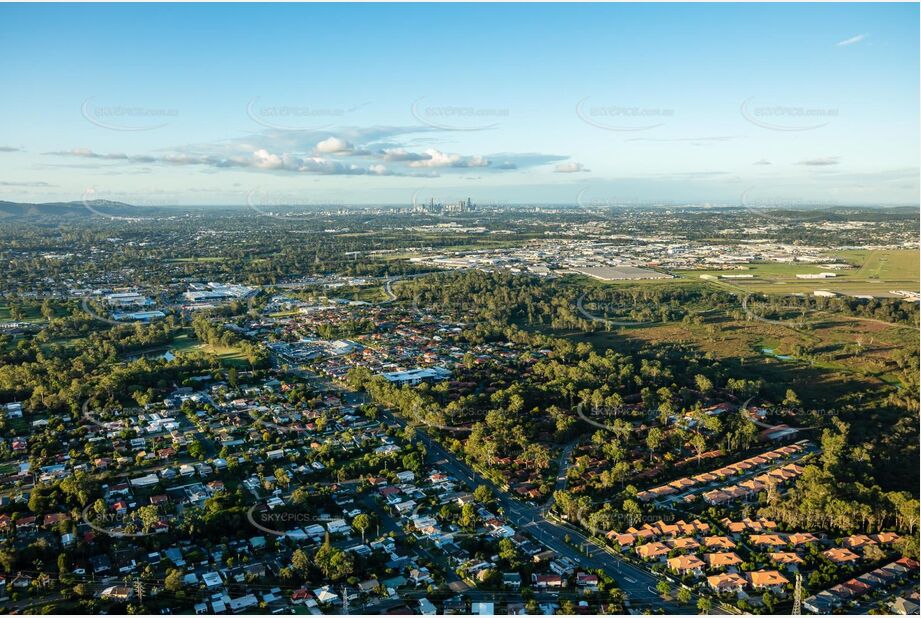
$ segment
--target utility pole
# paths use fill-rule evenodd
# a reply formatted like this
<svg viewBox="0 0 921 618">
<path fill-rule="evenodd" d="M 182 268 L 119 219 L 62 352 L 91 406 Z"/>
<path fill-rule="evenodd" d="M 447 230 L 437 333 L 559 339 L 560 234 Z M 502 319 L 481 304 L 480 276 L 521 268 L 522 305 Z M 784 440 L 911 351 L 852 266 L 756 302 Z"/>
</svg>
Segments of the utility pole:
<svg viewBox="0 0 921 618">
<path fill-rule="evenodd" d="M 795 580 L 795 590 L 794 603 L 792 611 L 792 615 L 802 615 L 802 576 L 800 572 L 797 572 Z"/>
</svg>

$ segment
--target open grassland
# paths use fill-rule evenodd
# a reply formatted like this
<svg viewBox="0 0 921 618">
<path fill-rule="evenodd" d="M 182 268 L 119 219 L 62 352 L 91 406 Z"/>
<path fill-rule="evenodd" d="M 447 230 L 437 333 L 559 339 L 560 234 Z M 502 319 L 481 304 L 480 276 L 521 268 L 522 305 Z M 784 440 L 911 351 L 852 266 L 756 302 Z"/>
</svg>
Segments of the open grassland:
<svg viewBox="0 0 921 618">
<path fill-rule="evenodd" d="M 891 290 L 918 290 L 921 283 L 919 272 L 919 250 L 894 250 L 889 251 L 848 251 L 835 254 L 855 267 L 850 269 L 830 270 L 814 264 L 760 263 L 746 264 L 741 269 L 676 271 L 683 279 L 699 279 L 702 274 L 717 277 L 723 275 L 754 275 L 746 279 L 720 279 L 720 282 L 742 290 L 770 294 L 811 294 L 818 289 L 848 295 L 870 295 L 882 297 L 892 296 Z M 822 272 L 833 272 L 838 276 L 828 279 L 805 280 L 796 278 L 796 274 L 817 274 Z"/>
<path fill-rule="evenodd" d="M 353 301 L 362 301 L 372 303 L 380 302 L 386 300 L 387 296 L 384 291 L 384 285 L 379 286 L 373 285 L 371 286 L 365 286 L 345 287 L 328 293 L 329 297 L 341 298 Z"/>
<path fill-rule="evenodd" d="M 208 344 L 202 344 L 199 340 L 188 334 L 182 334 L 175 338 L 169 348 L 169 350 L 175 353 L 199 354 L 216 358 L 225 364 L 240 366 L 248 366 L 248 362 L 242 350 L 236 347 L 215 346 Z"/>
<path fill-rule="evenodd" d="M 691 282 L 679 276 L 671 279 L 629 279 L 605 281 L 584 275 L 578 274 L 568 274 L 562 281 L 563 283 L 577 286 L 583 288 L 590 285 L 621 287 L 635 287 L 640 285 L 645 288 L 660 289 L 673 288 L 677 286 L 687 288 L 699 287 L 699 282 L 695 281 Z"/>
<path fill-rule="evenodd" d="M 738 320 L 722 311 L 709 313 L 702 325 L 672 322 L 589 332 L 553 331 L 575 342 L 587 340 L 601 350 L 612 348 L 620 352 L 628 352 L 651 346 L 687 345 L 712 356 L 735 368 L 737 374 L 764 379 L 768 389 L 782 396 L 786 388 L 793 388 L 804 402 L 816 407 L 831 406 L 845 397 L 863 392 L 886 391 L 899 384 L 898 357 L 909 351 L 918 349 L 917 333 L 913 329 L 871 321 L 861 321 L 819 312 L 811 315 L 809 328 L 798 329 L 751 320 Z M 784 356 L 785 361 L 772 355 Z"/>
<path fill-rule="evenodd" d="M 41 315 L 39 306 L 27 305 L 23 307 L 23 316 L 17 321 L 30 322 L 37 322 L 45 320 Z M 14 321 L 10 311 L 10 307 L 7 303 L 0 301 L 0 322 L 9 321 Z"/>
<path fill-rule="evenodd" d="M 839 257 L 858 267 L 856 275 L 867 279 L 900 280 L 908 279 L 917 282 L 919 278 L 919 250 L 887 251 L 875 251 L 861 250 L 859 251 L 846 251 L 835 254 Z"/>
<path fill-rule="evenodd" d="M 215 356 L 222 361 L 229 361 L 241 363 L 246 363 L 244 354 L 239 348 L 231 346 L 220 346 L 208 344 L 200 344 L 192 350 L 197 350 L 211 356 Z"/>
</svg>

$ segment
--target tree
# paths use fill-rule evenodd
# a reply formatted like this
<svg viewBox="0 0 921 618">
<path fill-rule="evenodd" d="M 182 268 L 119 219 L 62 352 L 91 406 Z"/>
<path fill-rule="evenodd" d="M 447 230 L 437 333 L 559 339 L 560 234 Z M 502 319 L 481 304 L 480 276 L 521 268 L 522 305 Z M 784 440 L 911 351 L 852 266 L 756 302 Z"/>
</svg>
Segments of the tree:
<svg viewBox="0 0 921 618">
<path fill-rule="evenodd" d="M 473 497 L 476 502 L 482 504 L 486 504 L 490 502 L 493 498 L 492 492 L 488 486 L 484 485 L 480 485 L 475 488 L 473 493 Z"/>
<path fill-rule="evenodd" d="M 476 512 L 472 503 L 467 503 L 462 506 L 460 518 L 459 518 L 458 522 L 461 527 L 470 531 L 476 526 Z"/>
<path fill-rule="evenodd" d="M 887 554 L 886 551 L 877 545 L 868 545 L 863 551 L 863 558 L 869 562 L 875 562 L 884 560 Z"/>
<path fill-rule="evenodd" d="M 833 418 L 832 422 L 835 428 L 824 428 L 821 438 L 822 453 L 820 457 L 826 472 L 834 473 L 844 461 L 848 443 L 849 425 L 837 418 Z"/>
<path fill-rule="evenodd" d="M 274 475 L 276 483 L 282 487 L 287 488 L 290 482 L 290 477 L 288 473 L 282 468 L 276 468 L 274 471 Z"/>
<path fill-rule="evenodd" d="M 709 614 L 712 604 L 709 598 L 705 597 L 699 597 L 697 604 L 697 608 L 701 614 Z"/>
<path fill-rule="evenodd" d="M 139 389 L 132 392 L 132 397 L 139 406 L 145 406 L 151 401 L 153 397 L 153 393 L 152 389 L 144 390 Z"/>
<path fill-rule="evenodd" d="M 896 510 L 896 526 L 900 529 L 906 530 L 911 534 L 913 534 L 919 519 L 919 501 L 911 496 L 909 492 L 891 492 L 886 496 Z"/>
<path fill-rule="evenodd" d="M 700 463 L 700 459 L 702 455 L 706 450 L 707 445 L 705 439 L 701 434 L 697 433 L 691 438 L 690 443 L 695 452 L 697 456 L 698 462 L 698 466 Z"/>
<path fill-rule="evenodd" d="M 668 599 L 671 591 L 671 586 L 667 581 L 661 580 L 657 583 L 656 589 L 659 593 L 663 599 Z"/>
<path fill-rule="evenodd" d="M 334 581 L 341 579 L 351 574 L 353 570 L 354 566 L 352 555 L 331 545 L 328 535 L 325 542 L 317 551 L 314 557 L 314 562 L 325 576 Z"/>
<path fill-rule="evenodd" d="M 647 434 L 647 445 L 650 451 L 657 451 L 664 441 L 665 435 L 663 431 L 657 427 L 652 427 Z"/>
<path fill-rule="evenodd" d="M 539 470 L 548 468 L 551 462 L 551 456 L 549 451 L 545 446 L 535 443 L 527 446 L 522 454 L 522 458 L 526 461 L 530 463 Z"/>
<path fill-rule="evenodd" d="M 41 314 L 45 320 L 51 321 L 55 317 L 55 313 L 50 301 L 47 299 L 43 301 L 40 310 Z"/>
<path fill-rule="evenodd" d="M 15 559 L 15 555 L 11 551 L 4 549 L 0 549 L 0 566 L 4 571 L 8 572 L 12 570 Z"/>
<path fill-rule="evenodd" d="M 504 560 L 513 568 L 518 568 L 520 565 L 520 559 L 517 548 L 511 540 L 506 538 L 502 538 L 499 543 L 499 557 Z"/>
<path fill-rule="evenodd" d="M 629 521 L 634 522 L 638 521 L 642 515 L 642 509 L 637 501 L 631 498 L 628 498 L 623 501 L 622 508 L 623 512 L 627 515 Z"/>
<path fill-rule="evenodd" d="M 711 380 L 706 376 L 698 373 L 695 377 L 695 384 L 697 388 L 701 393 L 708 394 L 713 388 L 713 384 Z"/>
<path fill-rule="evenodd" d="M 408 470 L 412 471 L 416 474 L 420 474 L 423 466 L 423 457 L 417 452 L 410 452 L 402 458 L 403 467 Z"/>
<path fill-rule="evenodd" d="M 30 510 L 34 513 L 41 513 L 50 509 L 52 504 L 52 489 L 47 486 L 39 485 L 34 488 L 30 496 L 28 504 Z"/>
<path fill-rule="evenodd" d="M 142 528 L 145 533 L 149 532 L 154 526 L 156 526 L 160 519 L 159 513 L 156 506 L 152 505 L 146 505 L 138 509 L 138 515 L 142 523 Z"/>
<path fill-rule="evenodd" d="M 367 529 L 371 526 L 371 519 L 369 515 L 362 513 L 355 516 L 353 520 L 352 525 L 358 530 L 359 530 L 362 536 L 362 541 L 364 544 L 365 538 L 365 533 Z"/>
<path fill-rule="evenodd" d="M 72 476 L 65 478 L 60 484 L 60 488 L 67 496 L 75 499 L 78 504 L 82 507 L 88 503 L 91 496 L 96 490 L 96 484 L 85 472 L 77 472 Z"/>
<path fill-rule="evenodd" d="M 614 508 L 609 503 L 605 503 L 602 508 L 591 514 L 588 518 L 588 526 L 593 536 L 600 531 L 606 531 L 611 529 L 614 525 L 617 514 Z"/>
<path fill-rule="evenodd" d="M 660 422 L 664 425 L 668 424 L 671 417 L 675 415 L 677 411 L 674 403 L 669 399 L 661 402 L 658 408 Z"/>
<path fill-rule="evenodd" d="M 175 569 L 170 569 L 164 581 L 164 588 L 170 592 L 177 592 L 183 589 L 183 576 L 182 571 Z"/>
<path fill-rule="evenodd" d="M 775 600 L 769 592 L 765 592 L 762 597 L 762 601 L 770 613 L 773 613 L 774 610 Z"/>
<path fill-rule="evenodd" d="M 615 419 L 612 424 L 611 430 L 615 435 L 618 438 L 622 441 L 628 440 L 632 434 L 633 430 L 633 426 L 628 422 L 622 419 Z"/>
<path fill-rule="evenodd" d="M 298 549 L 292 553 L 291 562 L 293 567 L 303 576 L 304 576 L 308 573 L 310 565 L 310 561 L 304 550 Z"/>
<path fill-rule="evenodd" d="M 100 498 L 95 501 L 93 505 L 93 510 L 98 516 L 102 516 L 106 514 L 108 510 L 108 506 L 104 500 Z"/>
<path fill-rule="evenodd" d="M 791 389 L 787 389 L 786 392 L 785 397 L 783 401 L 783 405 L 789 407 L 797 407 L 801 405 L 801 402 L 796 393 Z"/>
<path fill-rule="evenodd" d="M 692 596 L 691 592 L 689 589 L 682 586 L 679 590 L 677 594 L 677 599 L 680 603 L 685 604 L 690 603 Z"/>
<path fill-rule="evenodd" d="M 188 452 L 190 456 L 196 459 L 202 459 L 205 454 L 205 450 L 203 446 L 199 441 L 196 440 L 191 442 L 188 446 Z"/>
</svg>

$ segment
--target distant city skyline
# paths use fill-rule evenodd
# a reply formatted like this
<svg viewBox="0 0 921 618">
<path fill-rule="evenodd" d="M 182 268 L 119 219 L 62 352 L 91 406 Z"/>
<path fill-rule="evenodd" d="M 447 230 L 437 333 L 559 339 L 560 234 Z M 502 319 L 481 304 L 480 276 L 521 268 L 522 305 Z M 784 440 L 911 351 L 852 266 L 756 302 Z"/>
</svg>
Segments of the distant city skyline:
<svg viewBox="0 0 921 618">
<path fill-rule="evenodd" d="M 423 201 L 601 206 L 657 203 L 860 205 L 917 205 L 919 189 L 919 6 L 907 4 L 879 4 L 343 5 L 0 5 L 0 83 L 6 96 L 0 99 L 0 200 L 34 202 L 106 199 L 145 205 L 400 204 Z"/>
</svg>

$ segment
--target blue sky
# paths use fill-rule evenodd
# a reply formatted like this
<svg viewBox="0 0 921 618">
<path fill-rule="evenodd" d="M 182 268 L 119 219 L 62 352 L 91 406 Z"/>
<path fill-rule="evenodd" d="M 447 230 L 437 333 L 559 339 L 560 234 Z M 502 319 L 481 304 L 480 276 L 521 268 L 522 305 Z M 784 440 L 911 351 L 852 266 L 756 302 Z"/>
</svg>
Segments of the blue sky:
<svg viewBox="0 0 921 618">
<path fill-rule="evenodd" d="M 78 200 L 87 195 L 142 204 L 343 203 L 408 203 L 429 198 L 504 203 L 711 203 L 916 204 L 919 190 L 919 49 L 917 4 L 833 4 L 461 5 L 405 4 L 9 5 L 0 5 L 0 114 L 0 199 L 28 201 Z"/>
</svg>

